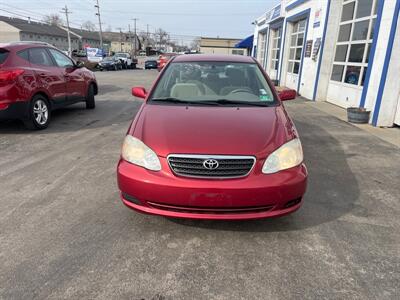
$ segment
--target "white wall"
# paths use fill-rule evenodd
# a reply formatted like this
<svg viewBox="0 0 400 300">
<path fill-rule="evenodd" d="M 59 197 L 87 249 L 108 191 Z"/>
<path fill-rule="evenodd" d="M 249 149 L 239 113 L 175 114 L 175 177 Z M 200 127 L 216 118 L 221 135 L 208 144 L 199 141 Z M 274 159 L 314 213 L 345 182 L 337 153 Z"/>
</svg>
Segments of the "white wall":
<svg viewBox="0 0 400 300">
<path fill-rule="evenodd" d="M 4 43 L 8 42 L 19 41 L 20 39 L 19 33 L 19 29 L 16 28 L 3 21 L 0 21 L 0 43 Z"/>
</svg>

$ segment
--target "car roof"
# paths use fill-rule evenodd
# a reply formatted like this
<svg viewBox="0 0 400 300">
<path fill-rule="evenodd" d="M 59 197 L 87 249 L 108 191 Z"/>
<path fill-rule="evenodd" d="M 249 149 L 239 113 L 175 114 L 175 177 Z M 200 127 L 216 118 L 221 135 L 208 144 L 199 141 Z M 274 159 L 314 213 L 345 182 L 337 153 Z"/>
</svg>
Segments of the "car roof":
<svg viewBox="0 0 400 300">
<path fill-rule="evenodd" d="M 25 42 L 21 41 L 23 42 L 14 42 L 4 43 L 0 43 L 0 48 L 4 48 L 10 50 L 17 51 L 22 50 L 28 48 L 39 47 L 43 47 L 54 48 L 52 45 L 44 42 L 31 42 L 27 41 Z"/>
<path fill-rule="evenodd" d="M 180 55 L 176 57 L 175 58 L 173 62 L 200 62 L 205 61 L 226 62 L 250 63 L 251 63 L 255 62 L 253 58 L 249 56 L 235 55 L 219 55 L 197 54 L 188 54 L 186 55 Z"/>
</svg>

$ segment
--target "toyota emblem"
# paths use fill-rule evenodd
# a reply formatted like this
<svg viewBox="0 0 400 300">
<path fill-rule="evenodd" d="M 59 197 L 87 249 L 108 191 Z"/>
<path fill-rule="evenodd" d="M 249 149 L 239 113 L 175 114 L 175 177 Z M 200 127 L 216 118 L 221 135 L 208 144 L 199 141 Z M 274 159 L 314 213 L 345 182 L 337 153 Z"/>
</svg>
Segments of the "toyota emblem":
<svg viewBox="0 0 400 300">
<path fill-rule="evenodd" d="M 208 160 L 204 160 L 203 163 L 204 168 L 208 169 L 209 170 L 214 170 L 218 168 L 219 164 L 217 160 L 213 159 L 206 159 Z"/>
</svg>

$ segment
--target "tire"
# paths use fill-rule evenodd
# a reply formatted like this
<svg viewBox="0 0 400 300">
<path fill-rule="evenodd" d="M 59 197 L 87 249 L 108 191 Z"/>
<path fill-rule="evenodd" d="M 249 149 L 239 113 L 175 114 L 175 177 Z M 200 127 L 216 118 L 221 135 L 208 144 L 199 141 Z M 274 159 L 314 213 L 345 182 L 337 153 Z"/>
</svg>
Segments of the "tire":
<svg viewBox="0 0 400 300">
<path fill-rule="evenodd" d="M 118 70 L 117 64 L 116 66 L 115 64 L 113 70 L 116 71 Z"/>
<path fill-rule="evenodd" d="M 90 84 L 88 88 L 88 90 L 85 102 L 86 102 L 86 109 L 94 109 L 95 107 L 95 99 L 94 84 Z"/>
<path fill-rule="evenodd" d="M 131 64 L 131 68 L 134 69 L 136 69 L 136 64 Z"/>
<path fill-rule="evenodd" d="M 51 110 L 48 99 L 41 95 L 37 95 L 33 97 L 29 106 L 28 118 L 24 121 L 25 125 L 28 129 L 37 130 L 42 130 L 48 127 L 51 117 Z"/>
</svg>

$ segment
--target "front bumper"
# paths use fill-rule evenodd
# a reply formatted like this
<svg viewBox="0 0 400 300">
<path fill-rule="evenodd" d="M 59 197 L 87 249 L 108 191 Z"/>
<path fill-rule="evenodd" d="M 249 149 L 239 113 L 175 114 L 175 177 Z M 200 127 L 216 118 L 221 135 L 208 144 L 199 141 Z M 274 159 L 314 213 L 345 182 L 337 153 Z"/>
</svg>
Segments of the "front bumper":
<svg viewBox="0 0 400 300">
<path fill-rule="evenodd" d="M 252 172 L 246 178 L 220 180 L 212 179 L 195 179 L 175 176 L 170 170 L 166 158 L 160 158 L 162 170 L 158 172 L 153 172 L 121 160 L 118 165 L 118 184 L 121 191 L 121 199 L 126 206 L 140 212 L 170 217 L 199 219 L 242 220 L 281 216 L 294 212 L 301 206 L 307 183 L 307 170 L 303 164 L 297 167 L 274 174 L 266 175 L 256 170 L 260 170 L 263 162 L 258 161 Z"/>
</svg>

